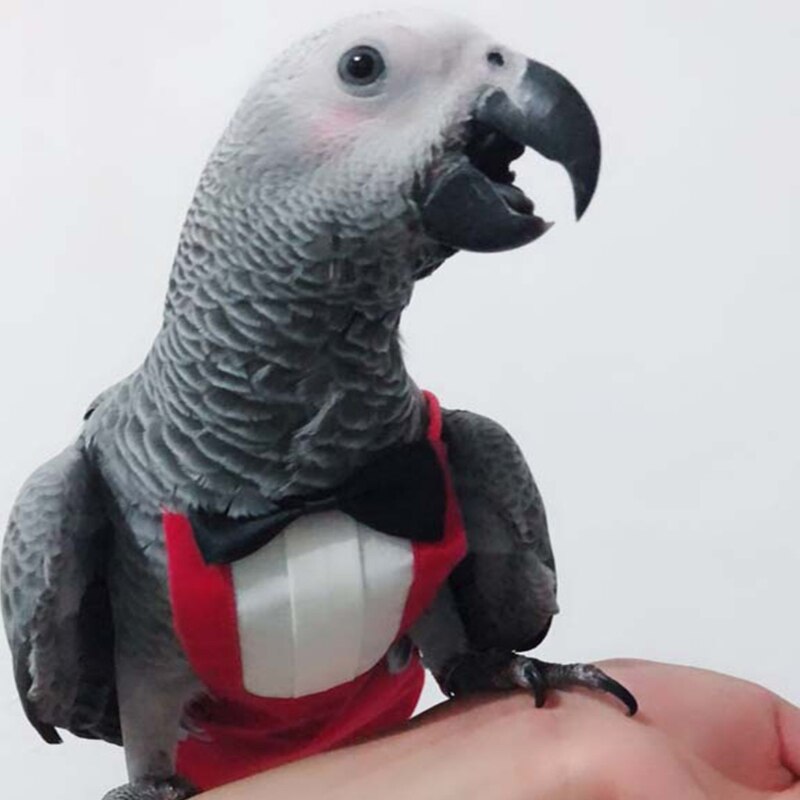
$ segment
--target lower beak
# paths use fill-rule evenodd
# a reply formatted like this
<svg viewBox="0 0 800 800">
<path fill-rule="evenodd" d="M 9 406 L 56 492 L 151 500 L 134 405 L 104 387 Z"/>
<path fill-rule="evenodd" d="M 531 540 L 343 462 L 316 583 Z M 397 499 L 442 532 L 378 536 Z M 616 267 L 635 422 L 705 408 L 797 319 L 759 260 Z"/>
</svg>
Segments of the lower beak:
<svg viewBox="0 0 800 800">
<path fill-rule="evenodd" d="M 590 203 L 596 187 L 601 163 L 601 147 L 597 126 L 589 107 L 572 84 L 557 72 L 535 61 L 528 61 L 523 77 L 513 91 L 490 89 L 481 96 L 472 115 L 473 125 L 496 133 L 496 138 L 511 145 L 497 151 L 496 159 L 505 157 L 508 162 L 522 153 L 524 147 L 530 147 L 541 155 L 562 165 L 570 176 L 574 194 L 576 214 L 579 219 Z M 436 176 L 428 187 L 421 205 L 423 221 L 429 234 L 441 243 L 454 248 L 487 252 L 511 249 L 532 242 L 551 226 L 533 214 L 533 205 L 513 183 L 513 173 L 505 180 L 489 174 L 474 161 L 465 157 L 458 160 L 452 168 Z"/>
</svg>

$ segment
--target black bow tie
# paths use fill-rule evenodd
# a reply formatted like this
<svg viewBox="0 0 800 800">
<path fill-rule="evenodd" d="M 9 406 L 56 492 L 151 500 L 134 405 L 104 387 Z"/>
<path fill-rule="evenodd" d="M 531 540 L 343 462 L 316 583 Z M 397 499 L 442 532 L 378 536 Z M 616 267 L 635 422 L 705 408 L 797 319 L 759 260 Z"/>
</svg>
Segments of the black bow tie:
<svg viewBox="0 0 800 800">
<path fill-rule="evenodd" d="M 446 486 L 441 464 L 429 441 L 424 440 L 386 450 L 337 488 L 329 493 L 280 499 L 268 513 L 255 517 L 233 518 L 224 514 L 192 512 L 189 516 L 197 544 L 207 564 L 224 564 L 234 562 L 257 551 L 278 535 L 290 524 L 302 516 L 312 513 L 336 509 L 348 514 L 359 522 L 383 533 L 418 542 L 437 542 L 443 537 L 446 500 Z"/>
</svg>

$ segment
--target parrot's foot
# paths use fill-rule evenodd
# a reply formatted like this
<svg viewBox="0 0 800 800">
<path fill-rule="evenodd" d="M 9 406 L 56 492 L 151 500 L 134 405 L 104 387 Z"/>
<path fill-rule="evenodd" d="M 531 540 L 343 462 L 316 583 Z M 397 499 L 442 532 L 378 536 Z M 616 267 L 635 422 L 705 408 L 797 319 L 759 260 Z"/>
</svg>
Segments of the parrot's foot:
<svg viewBox="0 0 800 800">
<path fill-rule="evenodd" d="M 189 783 L 178 777 L 174 777 L 166 780 L 152 781 L 139 781 L 122 786 L 112 790 L 105 795 L 103 800 L 186 800 L 195 796 L 197 792 Z"/>
<path fill-rule="evenodd" d="M 517 654 L 494 651 L 471 652 L 455 657 L 438 678 L 443 691 L 453 698 L 481 691 L 494 690 L 526 689 L 534 695 L 537 707 L 543 706 L 549 691 L 580 687 L 603 691 L 614 696 L 626 706 L 630 717 L 638 711 L 638 704 L 635 698 L 626 688 L 593 665 L 579 664 L 562 665 L 545 662 Z"/>
</svg>

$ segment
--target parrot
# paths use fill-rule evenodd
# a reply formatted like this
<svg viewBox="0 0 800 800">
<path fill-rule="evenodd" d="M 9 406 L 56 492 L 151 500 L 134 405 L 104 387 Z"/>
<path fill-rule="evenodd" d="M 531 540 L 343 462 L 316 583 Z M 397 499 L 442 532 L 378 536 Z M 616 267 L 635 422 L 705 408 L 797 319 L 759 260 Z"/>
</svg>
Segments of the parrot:
<svg viewBox="0 0 800 800">
<path fill-rule="evenodd" d="M 521 449 L 499 423 L 473 412 L 448 409 L 416 385 L 405 366 L 398 325 L 416 284 L 460 251 L 491 254 L 526 246 L 549 230 L 509 166 L 529 148 L 564 167 L 570 179 L 578 219 L 587 210 L 598 181 L 602 149 L 596 120 L 578 90 L 557 71 L 504 45 L 471 24 L 439 13 L 385 11 L 345 19 L 292 45 L 269 64 L 240 103 L 201 174 L 179 237 L 160 329 L 140 368 L 91 402 L 76 440 L 27 479 L 11 512 L 2 552 L 2 611 L 19 695 L 26 716 L 47 743 L 60 743 L 59 729 L 124 746 L 129 783 L 107 792 L 105 800 L 179 800 L 245 775 L 385 730 L 412 716 L 426 668 L 449 697 L 521 688 L 541 706 L 549 692 L 578 686 L 611 693 L 634 715 L 637 702 L 628 690 L 591 664 L 553 664 L 525 655 L 544 639 L 558 610 L 556 570 L 543 502 Z"/>
</svg>

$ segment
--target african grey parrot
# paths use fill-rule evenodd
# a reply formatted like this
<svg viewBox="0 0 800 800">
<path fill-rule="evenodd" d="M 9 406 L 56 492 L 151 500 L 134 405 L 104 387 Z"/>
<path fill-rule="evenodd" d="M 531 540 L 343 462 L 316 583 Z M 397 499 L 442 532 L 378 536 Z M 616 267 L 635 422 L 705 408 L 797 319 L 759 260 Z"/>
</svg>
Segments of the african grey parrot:
<svg viewBox="0 0 800 800">
<path fill-rule="evenodd" d="M 575 89 L 558 73 L 513 51 L 458 20 L 418 13 L 369 15 L 350 19 L 296 44 L 276 59 L 246 96 L 204 169 L 180 237 L 161 329 L 141 368 L 93 402 L 77 441 L 28 479 L 12 512 L 2 555 L 2 603 L 19 692 L 27 716 L 47 742 L 60 742 L 56 728 L 125 745 L 130 784 L 108 793 L 107 800 L 159 800 L 188 797 L 195 791 L 176 771 L 176 743 L 198 736 L 192 712 L 210 693 L 176 630 L 164 525 L 165 511 L 196 521 L 213 547 L 291 498 L 316 498 L 340 486 L 378 455 L 424 438 L 434 410 L 404 368 L 397 328 L 415 283 L 460 249 L 488 252 L 514 248 L 535 240 L 547 229 L 508 168 L 528 146 L 567 168 L 580 217 L 594 193 L 600 162 L 599 136 L 592 114 Z M 366 529 L 342 569 L 363 573 L 354 605 L 388 674 L 400 675 L 417 651 L 448 695 L 517 687 L 531 689 L 540 705 L 548 689 L 582 685 L 610 691 L 635 712 L 635 699 L 593 666 L 557 666 L 516 654 L 541 642 L 557 609 L 555 568 L 541 499 L 519 448 L 497 423 L 467 411 L 443 411 L 441 430 L 467 544 L 434 597 L 403 635 L 389 641 L 370 615 L 368 561 L 394 567 L 411 552 Z M 299 693 L 293 669 L 311 696 L 324 685 L 316 672 L 348 658 L 347 610 L 327 608 L 351 588 L 340 580 L 336 594 L 275 600 L 282 615 L 294 601 L 303 606 L 317 639 L 302 633 L 311 664 L 295 660 L 280 677 Z M 287 574 L 313 589 L 330 578 L 326 533 L 289 527 L 282 535 L 281 555 L 236 572 L 236 580 L 255 580 L 261 593 L 284 592 Z M 374 606 L 390 616 L 398 598 L 379 589 Z M 326 554 L 311 576 L 297 572 L 303 558 L 314 560 L 317 551 Z M 254 637 L 283 623 L 261 618 Z M 339 522 L 311 504 L 308 517 Z M 293 655 L 272 644 L 276 663 Z M 251 680 L 280 683 L 256 671 Z"/>
</svg>

